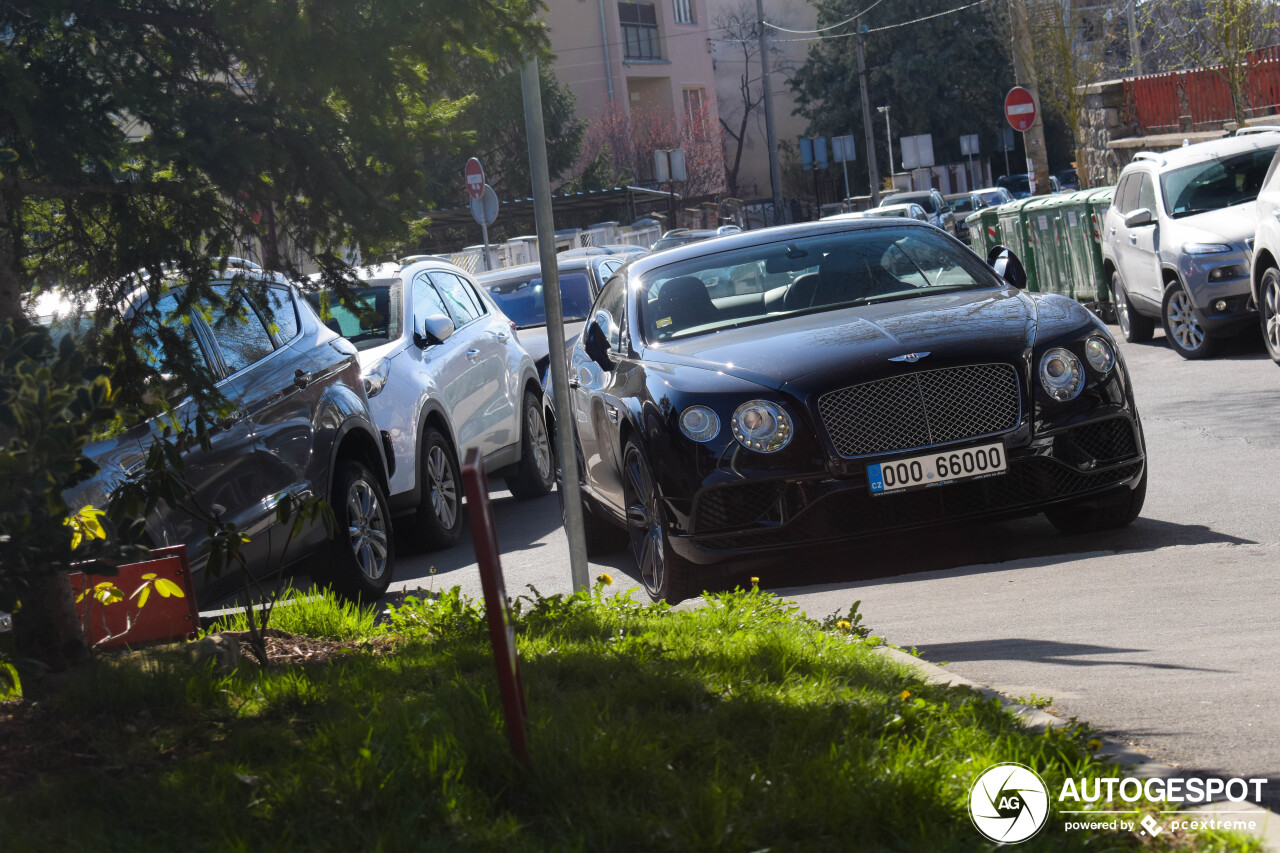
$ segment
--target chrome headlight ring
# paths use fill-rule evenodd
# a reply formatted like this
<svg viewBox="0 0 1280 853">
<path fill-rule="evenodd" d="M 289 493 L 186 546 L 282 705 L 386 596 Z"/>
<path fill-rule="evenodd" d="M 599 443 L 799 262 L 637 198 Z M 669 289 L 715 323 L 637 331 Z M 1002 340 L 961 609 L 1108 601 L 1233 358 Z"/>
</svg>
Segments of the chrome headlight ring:
<svg viewBox="0 0 1280 853">
<path fill-rule="evenodd" d="M 773 453 L 781 450 L 788 445 L 795 430 L 791 418 L 779 405 L 766 400 L 754 399 L 741 404 L 735 411 L 731 421 L 734 438 L 745 448 L 762 453 Z"/>
</svg>

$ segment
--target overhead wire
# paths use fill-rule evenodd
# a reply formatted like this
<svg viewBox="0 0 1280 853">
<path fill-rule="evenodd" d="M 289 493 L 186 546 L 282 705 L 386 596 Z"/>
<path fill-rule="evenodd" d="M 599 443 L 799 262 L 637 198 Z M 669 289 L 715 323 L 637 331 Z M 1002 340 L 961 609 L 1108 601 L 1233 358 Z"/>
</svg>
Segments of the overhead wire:
<svg viewBox="0 0 1280 853">
<path fill-rule="evenodd" d="M 910 20 L 865 30 L 862 34 L 869 34 L 891 30 L 956 13 L 991 2 L 991 0 L 977 0 L 969 4 Z M 778 42 L 805 42 L 830 40 L 858 35 L 859 31 L 825 35 L 817 35 L 807 38 L 777 39 Z"/>
</svg>

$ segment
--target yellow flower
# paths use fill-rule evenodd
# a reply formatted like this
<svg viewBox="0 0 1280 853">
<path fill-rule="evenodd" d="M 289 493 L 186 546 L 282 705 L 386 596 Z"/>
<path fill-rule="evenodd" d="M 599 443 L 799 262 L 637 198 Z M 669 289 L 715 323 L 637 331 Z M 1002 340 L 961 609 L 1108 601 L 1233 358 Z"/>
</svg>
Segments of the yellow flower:
<svg viewBox="0 0 1280 853">
<path fill-rule="evenodd" d="M 1091 751 L 1095 751 L 1102 747 L 1102 741 L 1096 738 L 1087 741 L 1087 746 Z"/>
<path fill-rule="evenodd" d="M 841 620 L 836 623 L 837 628 L 843 631 L 849 631 L 852 627 L 850 622 L 846 620 Z"/>
<path fill-rule="evenodd" d="M 904 690 L 899 696 L 900 700 L 905 701 L 911 696 L 911 692 L 908 690 Z"/>
<path fill-rule="evenodd" d="M 607 573 L 602 573 L 596 578 L 598 585 L 611 585 L 614 583 L 612 576 Z"/>
<path fill-rule="evenodd" d="M 759 577 L 758 577 L 753 576 L 749 579 L 752 584 L 758 584 L 760 581 Z"/>
</svg>

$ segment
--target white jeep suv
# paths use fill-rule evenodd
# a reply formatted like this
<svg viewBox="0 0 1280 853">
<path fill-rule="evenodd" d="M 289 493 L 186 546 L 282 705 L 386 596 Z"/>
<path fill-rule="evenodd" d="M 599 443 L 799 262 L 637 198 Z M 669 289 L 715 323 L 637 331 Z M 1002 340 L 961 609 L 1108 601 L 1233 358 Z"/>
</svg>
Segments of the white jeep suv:
<svg viewBox="0 0 1280 853">
<path fill-rule="evenodd" d="M 532 358 L 520 345 L 510 321 L 465 271 L 443 260 L 431 258 L 359 269 L 361 283 L 354 294 L 360 305 L 343 304 L 336 291 L 324 290 L 310 296 L 326 323 L 356 345 L 374 422 L 389 434 L 398 464 L 390 478 L 389 499 L 394 515 L 417 514 L 412 533 L 423 548 L 446 548 L 456 542 L 462 526 L 460 460 L 469 447 L 480 448 L 487 473 L 503 476 L 517 499 L 548 495 L 555 482 L 554 457 L 542 392 Z"/>
<path fill-rule="evenodd" d="M 1112 203 L 1105 216 L 1103 240 L 1104 271 L 1110 284 L 1122 334 L 1132 343 L 1149 340 L 1157 322 L 1162 323 L 1170 347 L 1186 359 L 1210 357 L 1223 339 L 1257 322 L 1250 286 L 1250 258 L 1255 229 L 1255 201 L 1280 140 L 1280 133 L 1257 129 L 1225 138 L 1158 153 L 1140 152 L 1122 172 Z"/>
</svg>

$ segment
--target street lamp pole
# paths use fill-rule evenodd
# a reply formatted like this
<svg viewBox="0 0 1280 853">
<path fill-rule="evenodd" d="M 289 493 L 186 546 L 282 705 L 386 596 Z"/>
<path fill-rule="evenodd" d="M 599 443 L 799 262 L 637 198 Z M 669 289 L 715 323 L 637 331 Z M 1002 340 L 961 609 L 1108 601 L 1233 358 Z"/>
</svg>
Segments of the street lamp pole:
<svg viewBox="0 0 1280 853">
<path fill-rule="evenodd" d="M 890 125 L 889 106 L 881 106 L 876 109 L 885 116 L 886 122 L 886 137 L 888 146 L 889 166 L 889 176 L 892 183 L 894 172 L 891 132 Z"/>
</svg>

